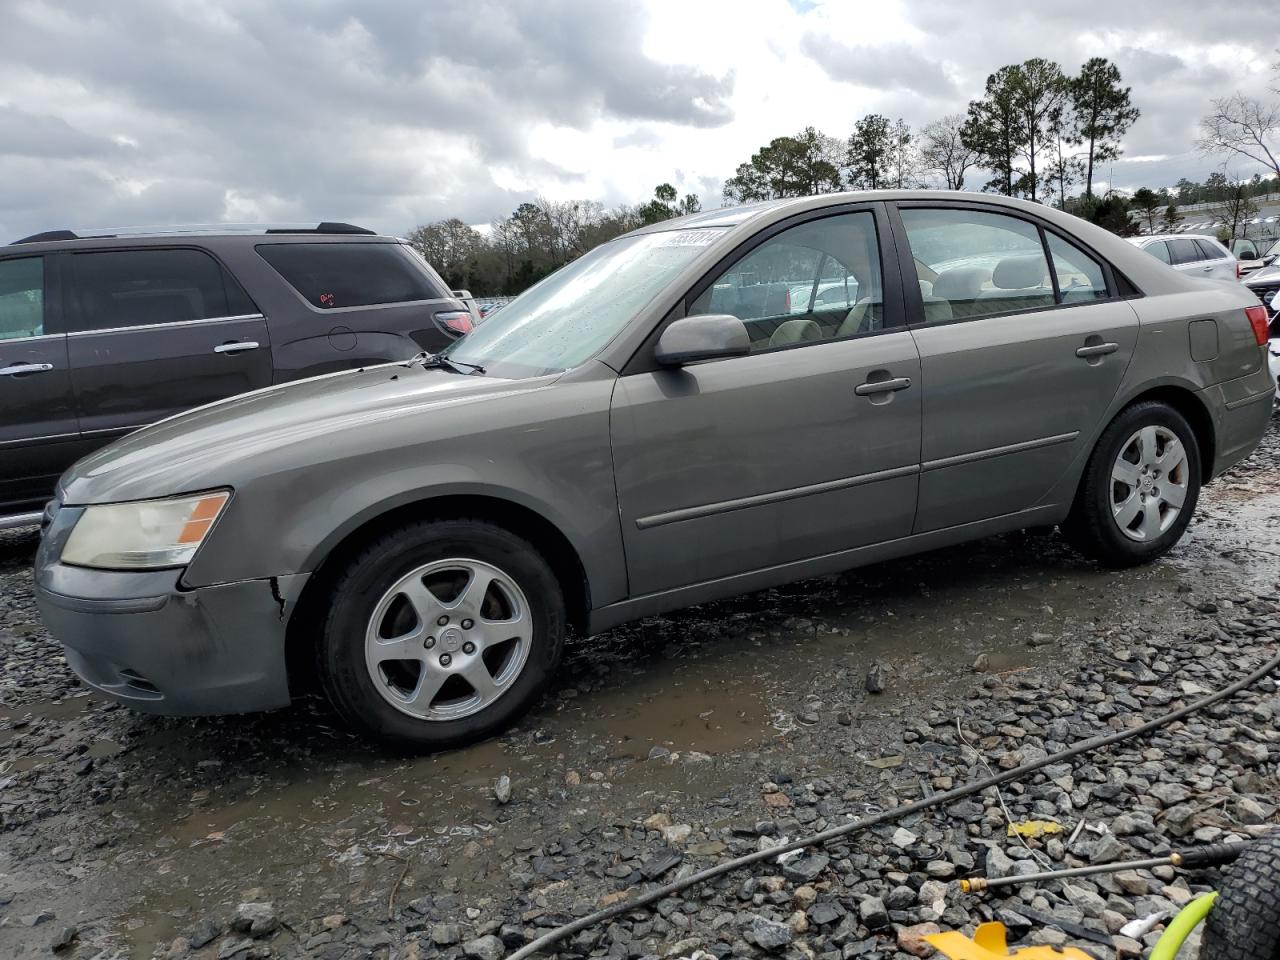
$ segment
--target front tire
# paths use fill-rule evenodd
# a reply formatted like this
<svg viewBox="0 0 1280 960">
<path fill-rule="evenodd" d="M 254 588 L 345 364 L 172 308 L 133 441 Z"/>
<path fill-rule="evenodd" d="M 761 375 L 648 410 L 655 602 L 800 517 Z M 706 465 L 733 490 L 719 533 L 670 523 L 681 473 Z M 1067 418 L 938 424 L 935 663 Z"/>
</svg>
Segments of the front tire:
<svg viewBox="0 0 1280 960">
<path fill-rule="evenodd" d="M 453 519 L 417 522 L 376 539 L 353 558 L 334 584 L 318 651 L 321 686 L 339 714 L 352 725 L 378 738 L 419 749 L 434 750 L 466 745 L 498 732 L 523 714 L 540 695 L 558 665 L 563 647 L 566 619 L 562 590 L 550 566 L 531 544 L 505 529 L 481 520 Z"/>
<path fill-rule="evenodd" d="M 1149 562 L 1166 553 L 1182 537 L 1198 501 L 1201 472 L 1200 452 L 1194 432 L 1185 418 L 1175 409 L 1159 401 L 1143 401 L 1124 409 L 1103 432 L 1086 466 L 1070 514 L 1062 526 L 1063 534 L 1076 549 L 1106 567 L 1121 568 Z"/>
</svg>

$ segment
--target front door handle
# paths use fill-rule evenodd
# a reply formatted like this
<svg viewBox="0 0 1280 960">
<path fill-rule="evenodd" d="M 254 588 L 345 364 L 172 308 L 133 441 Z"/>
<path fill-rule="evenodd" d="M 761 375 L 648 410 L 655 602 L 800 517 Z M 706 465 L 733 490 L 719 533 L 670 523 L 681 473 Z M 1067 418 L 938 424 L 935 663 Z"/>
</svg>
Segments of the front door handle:
<svg viewBox="0 0 1280 960">
<path fill-rule="evenodd" d="M 1087 359 L 1104 356 L 1118 351 L 1118 344 L 1113 342 L 1107 342 L 1078 347 L 1075 352 L 1076 357 Z"/>
<path fill-rule="evenodd" d="M 215 347 L 213 352 L 223 354 L 235 354 L 259 348 L 259 343 L 254 341 L 241 341 L 224 343 Z"/>
<path fill-rule="evenodd" d="M 20 363 L 0 368 L 0 376 L 17 376 L 50 371 L 54 369 L 52 364 L 48 363 Z"/>
<path fill-rule="evenodd" d="M 911 384 L 910 378 L 900 377 L 885 380 L 864 382 L 856 387 L 854 393 L 859 396 L 869 396 L 881 393 L 897 391 L 909 388 Z"/>
</svg>

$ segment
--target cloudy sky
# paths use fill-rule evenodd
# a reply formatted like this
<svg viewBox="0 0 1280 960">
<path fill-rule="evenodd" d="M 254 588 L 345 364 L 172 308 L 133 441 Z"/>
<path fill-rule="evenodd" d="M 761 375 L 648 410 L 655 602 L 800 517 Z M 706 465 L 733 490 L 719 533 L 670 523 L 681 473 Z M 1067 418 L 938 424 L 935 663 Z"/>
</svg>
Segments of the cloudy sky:
<svg viewBox="0 0 1280 960">
<path fill-rule="evenodd" d="M 841 138 L 868 111 L 903 117 L 915 127 L 965 106 L 995 67 L 1039 55 L 1071 69 L 1095 54 L 1115 60 L 1144 115 L 1125 141 L 1126 159 L 1113 167 L 1116 186 L 1170 185 L 1183 175 L 1199 180 L 1221 164 L 1194 152 L 1195 122 L 1215 95 L 1266 90 L 1276 42 L 1271 3 L 1236 0 L 1212 13 L 1204 0 L 1034 0 L 618 0 L 80 0 L 0 0 L 0 241 L 48 228 L 232 221 L 350 220 L 393 234 L 447 215 L 482 224 L 534 195 L 636 203 L 663 179 L 718 206 L 722 181 L 763 142 L 811 125 Z"/>
</svg>

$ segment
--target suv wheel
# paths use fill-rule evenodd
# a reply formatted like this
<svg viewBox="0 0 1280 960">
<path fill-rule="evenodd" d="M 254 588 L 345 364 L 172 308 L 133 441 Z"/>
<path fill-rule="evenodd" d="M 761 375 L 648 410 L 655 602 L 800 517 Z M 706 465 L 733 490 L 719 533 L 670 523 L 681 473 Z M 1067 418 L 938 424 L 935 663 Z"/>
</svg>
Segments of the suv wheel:
<svg viewBox="0 0 1280 960">
<path fill-rule="evenodd" d="M 1165 403 L 1149 401 L 1136 404 L 1122 411 L 1103 432 L 1087 464 L 1070 514 L 1062 527 L 1065 537 L 1080 551 L 1104 565 L 1117 568 L 1141 564 L 1161 556 L 1179 540 L 1190 521 L 1198 499 L 1201 472 L 1200 455 L 1194 433 L 1183 416 Z"/>
<path fill-rule="evenodd" d="M 372 735 L 420 748 L 437 749 L 458 746 L 489 736 L 520 716 L 534 702 L 559 663 L 565 632 L 565 609 L 559 584 L 547 563 L 528 542 L 504 529 L 482 521 L 458 519 L 418 523 L 377 539 L 354 558 L 335 584 L 320 644 L 320 674 L 326 694 L 343 718 Z"/>
</svg>

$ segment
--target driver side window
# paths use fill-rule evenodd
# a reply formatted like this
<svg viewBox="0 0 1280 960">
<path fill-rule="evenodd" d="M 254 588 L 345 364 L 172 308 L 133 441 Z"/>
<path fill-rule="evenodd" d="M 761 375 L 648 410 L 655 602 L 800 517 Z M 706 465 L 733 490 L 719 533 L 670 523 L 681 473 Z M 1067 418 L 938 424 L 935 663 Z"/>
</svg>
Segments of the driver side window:
<svg viewBox="0 0 1280 960">
<path fill-rule="evenodd" d="M 855 212 L 814 220 L 786 229 L 753 249 L 721 273 L 691 306 L 688 314 L 730 314 L 743 321 L 755 352 L 826 340 L 842 339 L 883 327 L 883 300 L 880 259 L 873 213 Z"/>
</svg>

